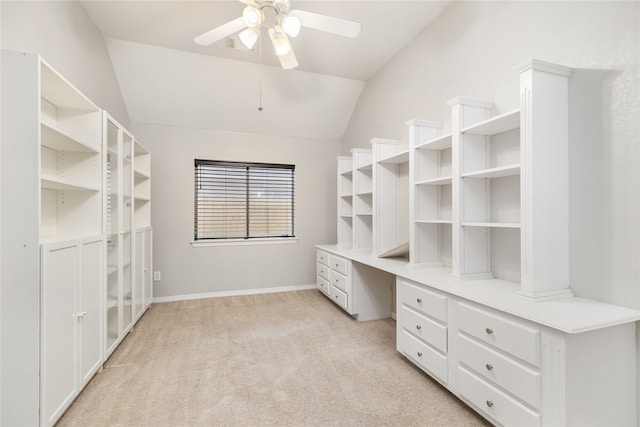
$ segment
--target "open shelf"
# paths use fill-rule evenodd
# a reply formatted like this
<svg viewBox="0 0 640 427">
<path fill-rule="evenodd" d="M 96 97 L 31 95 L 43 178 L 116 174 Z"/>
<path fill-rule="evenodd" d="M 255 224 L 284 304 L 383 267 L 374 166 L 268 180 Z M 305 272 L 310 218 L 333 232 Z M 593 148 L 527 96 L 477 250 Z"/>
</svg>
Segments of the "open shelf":
<svg viewBox="0 0 640 427">
<path fill-rule="evenodd" d="M 134 172 L 134 178 L 137 182 L 150 179 L 150 177 L 148 173 L 142 172 L 136 169 Z"/>
<path fill-rule="evenodd" d="M 378 160 L 378 163 L 387 164 L 400 164 L 405 163 L 409 161 L 409 150 L 407 149 L 385 158 Z"/>
<path fill-rule="evenodd" d="M 84 152 L 87 153 L 99 153 L 99 148 L 89 145 L 74 138 L 63 131 L 56 128 L 51 124 L 43 123 L 41 125 L 41 144 L 56 151 Z"/>
<path fill-rule="evenodd" d="M 499 115 L 470 126 L 462 128 L 460 132 L 463 133 L 486 136 L 490 136 L 516 129 L 520 127 L 520 109 L 516 109 Z"/>
<path fill-rule="evenodd" d="M 440 177 L 431 179 L 423 180 L 415 182 L 416 187 L 417 186 L 430 185 L 448 185 L 452 184 L 452 176 L 442 176 L 444 177 Z"/>
<path fill-rule="evenodd" d="M 436 138 L 417 145 L 413 148 L 420 150 L 422 149 L 429 150 L 436 150 L 436 151 L 448 149 L 452 147 L 452 133 L 447 134 L 443 135 Z"/>
<path fill-rule="evenodd" d="M 100 109 L 92 103 L 89 99 L 76 89 L 63 77 L 51 68 L 45 61 L 41 61 L 41 71 L 40 75 L 41 81 L 41 97 L 60 108 L 72 110 L 80 110 L 97 112 Z"/>
<path fill-rule="evenodd" d="M 448 219 L 435 219 L 431 220 L 427 219 L 421 220 L 423 219 L 419 219 L 414 221 L 419 224 L 452 224 L 452 220 Z"/>
<path fill-rule="evenodd" d="M 100 188 L 96 186 L 90 185 L 85 185 L 53 177 L 41 176 L 41 187 L 44 189 L 58 190 L 79 191 L 84 191 L 99 192 Z"/>
<path fill-rule="evenodd" d="M 496 178 L 519 175 L 520 173 L 520 164 L 509 165 L 470 172 L 462 174 L 462 178 Z"/>
<path fill-rule="evenodd" d="M 497 228 L 519 228 L 522 226 L 518 223 L 512 223 L 490 222 L 463 222 L 461 226 L 468 227 L 474 227 Z"/>
</svg>

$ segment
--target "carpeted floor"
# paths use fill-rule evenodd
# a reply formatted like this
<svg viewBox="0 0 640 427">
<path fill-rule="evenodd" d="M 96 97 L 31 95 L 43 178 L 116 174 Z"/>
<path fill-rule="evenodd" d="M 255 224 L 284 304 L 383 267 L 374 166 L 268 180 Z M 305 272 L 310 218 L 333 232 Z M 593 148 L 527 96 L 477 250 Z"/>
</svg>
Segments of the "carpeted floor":
<svg viewBox="0 0 640 427">
<path fill-rule="evenodd" d="M 317 291 L 311 290 L 249 296 L 217 298 L 170 303 L 154 304 L 60 421 L 58 426 L 464 426 L 488 425 L 480 417 L 446 390 L 411 364 L 395 350 L 395 322 L 391 320 L 356 322 Z"/>
</svg>

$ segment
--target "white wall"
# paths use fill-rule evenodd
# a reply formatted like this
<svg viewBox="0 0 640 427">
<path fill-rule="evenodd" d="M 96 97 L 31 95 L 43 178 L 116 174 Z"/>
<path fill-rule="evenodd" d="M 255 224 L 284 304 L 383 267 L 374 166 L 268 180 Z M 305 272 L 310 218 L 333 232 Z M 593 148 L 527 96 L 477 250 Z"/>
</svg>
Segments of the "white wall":
<svg viewBox="0 0 640 427">
<path fill-rule="evenodd" d="M 80 3 L 76 1 L 9 1 L 1 0 L 0 5 L 2 10 L 0 40 L 2 49 L 20 50 L 39 54 L 54 68 L 89 98 L 100 107 L 109 111 L 119 122 L 128 127 L 130 121 L 103 37 Z"/>
<path fill-rule="evenodd" d="M 133 123 L 133 134 L 151 151 L 152 167 L 152 225 L 154 229 L 154 270 L 161 272 L 161 281 L 154 282 L 154 297 L 173 297 L 194 294 L 227 293 L 237 291 L 315 284 L 315 244 L 335 242 L 336 189 L 335 184 L 336 157 L 339 151 L 339 142 L 229 132 L 162 125 Z M 295 244 L 207 247 L 192 247 L 194 214 L 194 159 L 202 159 L 296 164 L 295 229 L 299 242 Z"/>
<path fill-rule="evenodd" d="M 640 175 L 638 169 L 640 158 L 640 2 L 456 2 L 429 27 L 367 82 L 342 140 L 342 153 L 347 155 L 352 147 L 367 148 L 372 137 L 408 139 L 404 122 L 411 118 L 442 121 L 446 127 L 450 127 L 450 110 L 445 103 L 456 96 L 470 96 L 495 101 L 500 110 L 519 107 L 519 79 L 513 67 L 531 57 L 576 68 L 571 81 L 571 162 L 569 166 L 571 183 L 571 265 L 572 287 L 577 295 L 640 309 Z"/>
</svg>

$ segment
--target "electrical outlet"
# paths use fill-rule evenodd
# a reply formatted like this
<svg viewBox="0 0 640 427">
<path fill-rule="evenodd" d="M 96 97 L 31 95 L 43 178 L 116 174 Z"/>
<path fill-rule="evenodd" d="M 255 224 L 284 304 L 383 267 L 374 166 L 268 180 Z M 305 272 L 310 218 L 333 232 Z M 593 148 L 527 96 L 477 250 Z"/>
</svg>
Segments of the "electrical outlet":
<svg viewBox="0 0 640 427">
<path fill-rule="evenodd" d="M 153 280 L 156 281 L 160 281 L 161 279 L 161 272 L 159 271 L 155 271 L 153 275 Z"/>
</svg>

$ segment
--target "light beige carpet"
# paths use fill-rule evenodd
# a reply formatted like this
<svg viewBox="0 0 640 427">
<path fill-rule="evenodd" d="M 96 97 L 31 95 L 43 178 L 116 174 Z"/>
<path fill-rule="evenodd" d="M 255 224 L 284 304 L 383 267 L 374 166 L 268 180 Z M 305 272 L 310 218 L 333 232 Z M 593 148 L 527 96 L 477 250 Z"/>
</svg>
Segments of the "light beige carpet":
<svg viewBox="0 0 640 427">
<path fill-rule="evenodd" d="M 395 322 L 391 320 L 356 322 L 317 291 L 310 290 L 250 296 L 217 298 L 160 304 L 154 304 L 60 421 L 59 426 L 465 426 L 487 425 L 482 419 L 450 393 L 411 364 L 395 350 Z"/>
</svg>

